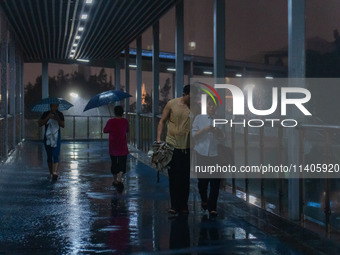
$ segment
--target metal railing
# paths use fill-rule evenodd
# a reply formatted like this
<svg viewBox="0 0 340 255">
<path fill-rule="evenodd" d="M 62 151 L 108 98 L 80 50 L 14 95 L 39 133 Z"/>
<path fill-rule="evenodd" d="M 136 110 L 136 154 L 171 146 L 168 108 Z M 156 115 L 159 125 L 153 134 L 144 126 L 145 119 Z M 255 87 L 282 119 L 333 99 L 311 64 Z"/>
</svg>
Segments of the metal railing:
<svg viewBox="0 0 340 255">
<path fill-rule="evenodd" d="M 2 117 L 0 117 L 0 161 L 6 158 L 9 152 L 13 150 L 15 148 L 16 144 L 20 142 L 23 138 L 21 132 L 21 123 L 22 114 L 20 113 L 16 113 L 15 116 L 10 114 L 7 115 L 8 127 L 6 131 L 6 118 Z M 15 123 L 15 130 L 13 127 Z M 6 145 L 6 141 L 7 139 L 7 143 Z"/>
<path fill-rule="evenodd" d="M 323 179 L 300 179 L 300 205 L 301 221 L 304 225 L 305 220 L 315 219 L 323 225 L 325 226 L 325 232 L 327 236 L 331 236 L 332 228 L 340 229 L 340 194 L 339 190 L 340 186 L 340 179 L 335 179 L 325 178 Z M 304 167 L 313 164 L 318 164 L 335 165 L 340 163 L 340 126 L 330 125 L 318 125 L 304 124 L 299 126 L 299 161 Z"/>
<path fill-rule="evenodd" d="M 111 117 L 109 116 L 97 116 L 65 115 L 65 128 L 61 129 L 61 136 L 63 140 L 104 139 L 108 139 L 108 134 L 102 133 L 106 123 Z M 156 122 L 152 124 L 152 117 L 148 114 L 142 114 L 138 115 L 135 113 L 128 113 L 126 117 L 129 123 L 130 131 L 127 136 L 127 139 L 130 144 L 135 147 L 146 152 L 151 149 L 153 141 L 152 132 L 152 128 L 158 129 L 157 128 L 159 122 L 160 116 L 156 116 Z M 38 128 L 38 121 L 37 117 L 32 119 L 25 119 L 26 135 L 26 139 L 33 140 L 39 140 L 42 138 L 43 128 Z M 140 119 L 138 129 L 136 126 L 136 118 Z M 163 133 L 163 139 L 166 132 Z"/>
</svg>

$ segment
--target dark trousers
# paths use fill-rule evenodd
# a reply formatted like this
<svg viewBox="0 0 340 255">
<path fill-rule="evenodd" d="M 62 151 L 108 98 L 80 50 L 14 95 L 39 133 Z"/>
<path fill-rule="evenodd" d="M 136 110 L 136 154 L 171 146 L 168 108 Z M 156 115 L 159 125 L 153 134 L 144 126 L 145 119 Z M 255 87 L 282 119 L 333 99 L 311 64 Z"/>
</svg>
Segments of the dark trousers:
<svg viewBox="0 0 340 255">
<path fill-rule="evenodd" d="M 219 196 L 220 179 L 198 179 L 198 187 L 201 198 L 202 203 L 207 203 L 207 207 L 209 211 L 216 211 L 217 206 L 218 194 Z M 209 198 L 208 195 L 208 186 L 210 182 L 210 187 Z"/>
<path fill-rule="evenodd" d="M 168 171 L 169 179 L 170 198 L 171 202 L 171 208 L 177 211 L 185 210 L 189 209 L 188 208 L 187 204 L 189 196 L 190 174 L 190 154 L 189 149 L 175 149 L 173 153 L 172 159 L 169 165 L 170 167 Z"/>
<path fill-rule="evenodd" d="M 221 179 L 211 178 L 198 178 L 198 187 L 202 203 L 207 203 L 207 209 L 210 211 L 216 211 L 219 192 L 220 183 Z M 218 159 L 218 157 L 210 157 L 204 156 L 197 154 L 197 163 L 198 165 L 202 165 L 206 164 L 208 165 L 212 165 L 216 163 Z M 208 196 L 208 187 L 210 183 L 210 191 Z"/>
</svg>

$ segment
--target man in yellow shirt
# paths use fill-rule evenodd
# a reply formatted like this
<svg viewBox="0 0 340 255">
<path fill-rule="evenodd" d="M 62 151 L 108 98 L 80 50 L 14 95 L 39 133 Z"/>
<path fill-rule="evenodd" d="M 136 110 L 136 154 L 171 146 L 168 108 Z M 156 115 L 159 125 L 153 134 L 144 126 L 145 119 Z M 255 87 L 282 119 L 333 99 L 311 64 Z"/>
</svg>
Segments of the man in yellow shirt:
<svg viewBox="0 0 340 255">
<path fill-rule="evenodd" d="M 183 93 L 182 97 L 176 98 L 169 101 L 166 105 L 163 111 L 162 116 L 157 129 L 157 143 L 161 143 L 161 136 L 165 124 L 168 120 L 166 142 L 174 147 L 173 157 L 169 164 L 169 168 L 168 172 L 169 178 L 169 183 L 171 206 L 168 212 L 174 215 L 178 213 L 189 214 L 188 205 L 190 178 L 190 132 L 191 128 L 190 101 L 190 84 L 183 87 Z"/>
</svg>

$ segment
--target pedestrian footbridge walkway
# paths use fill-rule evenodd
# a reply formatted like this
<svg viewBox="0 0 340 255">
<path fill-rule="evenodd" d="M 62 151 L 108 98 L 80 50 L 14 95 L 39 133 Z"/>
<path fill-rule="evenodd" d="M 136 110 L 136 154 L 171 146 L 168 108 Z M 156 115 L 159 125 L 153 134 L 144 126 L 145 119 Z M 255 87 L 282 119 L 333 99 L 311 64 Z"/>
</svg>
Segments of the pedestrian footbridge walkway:
<svg viewBox="0 0 340 255">
<path fill-rule="evenodd" d="M 124 180 L 125 188 L 122 193 L 117 192 L 111 185 L 110 161 L 107 142 L 90 141 L 88 142 L 62 142 L 59 178 L 56 182 L 49 180 L 45 152 L 42 144 L 38 142 L 25 142 L 19 145 L 5 163 L 0 166 L 0 254 L 175 254 L 340 254 L 339 245 L 323 238 L 294 224 L 279 218 L 254 206 L 250 205 L 226 192 L 222 192 L 218 206 L 219 216 L 213 219 L 201 214 L 198 194 L 195 180 L 191 180 L 192 184 L 189 205 L 190 215 L 168 219 L 167 209 L 169 205 L 168 182 L 167 176 L 162 175 L 158 184 L 155 170 L 140 161 L 144 158 L 142 153 L 131 148 L 131 154 L 128 159 L 127 173 Z"/>
</svg>

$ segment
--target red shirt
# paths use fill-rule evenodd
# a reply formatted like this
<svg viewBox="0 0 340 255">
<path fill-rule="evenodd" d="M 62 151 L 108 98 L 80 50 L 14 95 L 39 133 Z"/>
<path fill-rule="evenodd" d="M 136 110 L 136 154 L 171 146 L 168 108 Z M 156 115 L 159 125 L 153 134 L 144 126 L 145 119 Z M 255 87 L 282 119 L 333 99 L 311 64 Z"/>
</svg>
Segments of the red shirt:
<svg viewBox="0 0 340 255">
<path fill-rule="evenodd" d="M 110 155 L 115 156 L 123 156 L 129 154 L 128 148 L 127 145 L 127 139 L 126 135 L 129 131 L 129 124 L 126 118 L 113 118 L 113 119 L 109 119 L 104 129 L 104 133 L 109 133 L 109 151 Z"/>
</svg>

